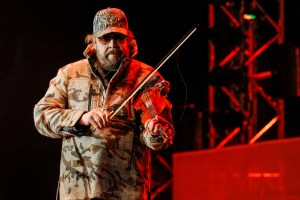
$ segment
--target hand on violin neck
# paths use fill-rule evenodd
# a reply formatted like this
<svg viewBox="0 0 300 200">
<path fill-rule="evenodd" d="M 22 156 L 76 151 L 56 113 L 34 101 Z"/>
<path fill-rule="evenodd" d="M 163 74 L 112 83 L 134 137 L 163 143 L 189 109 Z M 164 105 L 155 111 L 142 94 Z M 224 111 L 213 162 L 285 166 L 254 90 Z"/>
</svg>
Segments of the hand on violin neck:
<svg viewBox="0 0 300 200">
<path fill-rule="evenodd" d="M 170 126 L 172 126 L 169 121 L 168 121 L 164 118 L 160 116 L 156 115 L 154 118 L 150 119 L 147 120 L 144 125 L 145 129 L 151 133 L 153 135 L 160 135 L 164 137 L 166 137 L 170 134 L 169 133 Z M 162 135 L 164 134 L 167 134 L 167 136 Z M 173 133 L 173 130 L 172 131 Z"/>
<path fill-rule="evenodd" d="M 106 109 L 100 108 L 96 108 L 92 110 L 83 114 L 81 117 L 78 122 L 81 125 L 88 126 L 92 126 L 93 131 L 94 130 L 99 129 L 106 127 L 110 118 L 110 112 Z"/>
</svg>

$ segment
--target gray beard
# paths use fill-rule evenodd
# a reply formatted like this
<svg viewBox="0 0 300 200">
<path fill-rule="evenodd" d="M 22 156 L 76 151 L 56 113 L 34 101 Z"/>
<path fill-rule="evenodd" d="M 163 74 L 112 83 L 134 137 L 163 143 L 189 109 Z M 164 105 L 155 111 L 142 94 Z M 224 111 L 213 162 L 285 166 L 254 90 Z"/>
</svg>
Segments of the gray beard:
<svg viewBox="0 0 300 200">
<path fill-rule="evenodd" d="M 97 56 L 97 57 L 102 68 L 107 71 L 116 71 L 118 70 L 123 59 L 123 58 L 121 59 L 112 61 L 107 59 L 106 56 Z"/>
<path fill-rule="evenodd" d="M 120 63 L 120 62 L 115 63 L 114 61 L 114 63 L 110 61 L 104 60 L 99 60 L 101 67 L 107 71 L 117 71 L 119 69 Z"/>
</svg>

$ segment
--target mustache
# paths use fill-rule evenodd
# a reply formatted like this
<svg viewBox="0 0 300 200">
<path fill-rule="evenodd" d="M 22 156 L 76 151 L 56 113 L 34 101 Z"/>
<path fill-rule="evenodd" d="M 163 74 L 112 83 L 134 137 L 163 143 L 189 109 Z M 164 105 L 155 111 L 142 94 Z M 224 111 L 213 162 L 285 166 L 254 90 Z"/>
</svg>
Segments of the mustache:
<svg viewBox="0 0 300 200">
<path fill-rule="evenodd" d="M 122 51 L 119 49 L 112 49 L 108 51 L 107 50 L 107 54 L 115 53 L 120 54 L 122 54 Z"/>
</svg>

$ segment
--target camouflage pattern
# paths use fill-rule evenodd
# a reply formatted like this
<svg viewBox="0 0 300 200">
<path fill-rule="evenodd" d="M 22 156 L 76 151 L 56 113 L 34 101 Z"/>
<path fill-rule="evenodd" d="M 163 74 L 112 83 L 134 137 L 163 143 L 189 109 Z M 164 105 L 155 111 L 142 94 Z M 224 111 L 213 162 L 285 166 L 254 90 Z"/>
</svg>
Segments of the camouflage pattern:
<svg viewBox="0 0 300 200">
<path fill-rule="evenodd" d="M 95 16 L 93 22 L 93 33 L 95 37 L 100 37 L 104 35 L 112 32 L 116 32 L 129 36 L 133 37 L 133 33 L 129 30 L 127 17 L 123 11 L 117 8 L 109 8 L 111 7 L 104 9 L 98 11 Z"/>
<path fill-rule="evenodd" d="M 45 95 L 34 107 L 34 120 L 37 130 L 43 135 L 53 138 L 62 138 L 62 144 L 59 181 L 60 187 L 59 191 L 61 200 L 84 200 L 94 198 L 109 200 L 121 199 L 126 200 L 135 200 L 150 199 L 151 161 L 151 149 L 156 150 L 162 149 L 169 145 L 164 142 L 172 142 L 173 134 L 168 141 L 154 139 L 151 134 L 144 130 L 139 122 L 139 116 L 133 106 L 133 98 L 115 115 L 106 128 L 94 131 L 88 128 L 77 126 L 76 123 L 84 112 L 99 107 L 111 109 L 116 108 L 129 93 L 154 69 L 149 66 L 134 59 L 125 59 L 118 71 L 112 78 L 110 82 L 105 82 L 99 77 L 95 66 L 91 66 L 86 58 L 67 65 L 59 69 L 56 77 L 51 80 Z M 164 117 L 172 123 L 171 110 L 164 112 Z M 158 72 L 153 75 L 159 77 L 158 82 L 164 80 Z"/>
</svg>

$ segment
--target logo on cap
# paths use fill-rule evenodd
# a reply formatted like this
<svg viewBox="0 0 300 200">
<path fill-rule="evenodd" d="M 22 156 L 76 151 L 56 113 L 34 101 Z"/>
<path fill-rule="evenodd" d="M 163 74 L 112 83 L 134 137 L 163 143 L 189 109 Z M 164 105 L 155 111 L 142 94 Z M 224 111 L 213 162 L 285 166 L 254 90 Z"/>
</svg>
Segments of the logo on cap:
<svg viewBox="0 0 300 200">
<path fill-rule="evenodd" d="M 93 25 L 93 33 L 96 37 L 100 37 L 108 33 L 115 32 L 120 33 L 126 35 L 130 35 L 131 33 L 129 29 L 128 28 L 128 23 L 127 18 L 123 11 L 119 9 L 115 8 L 106 8 L 108 9 L 99 10 L 96 14 L 94 18 Z"/>
</svg>

